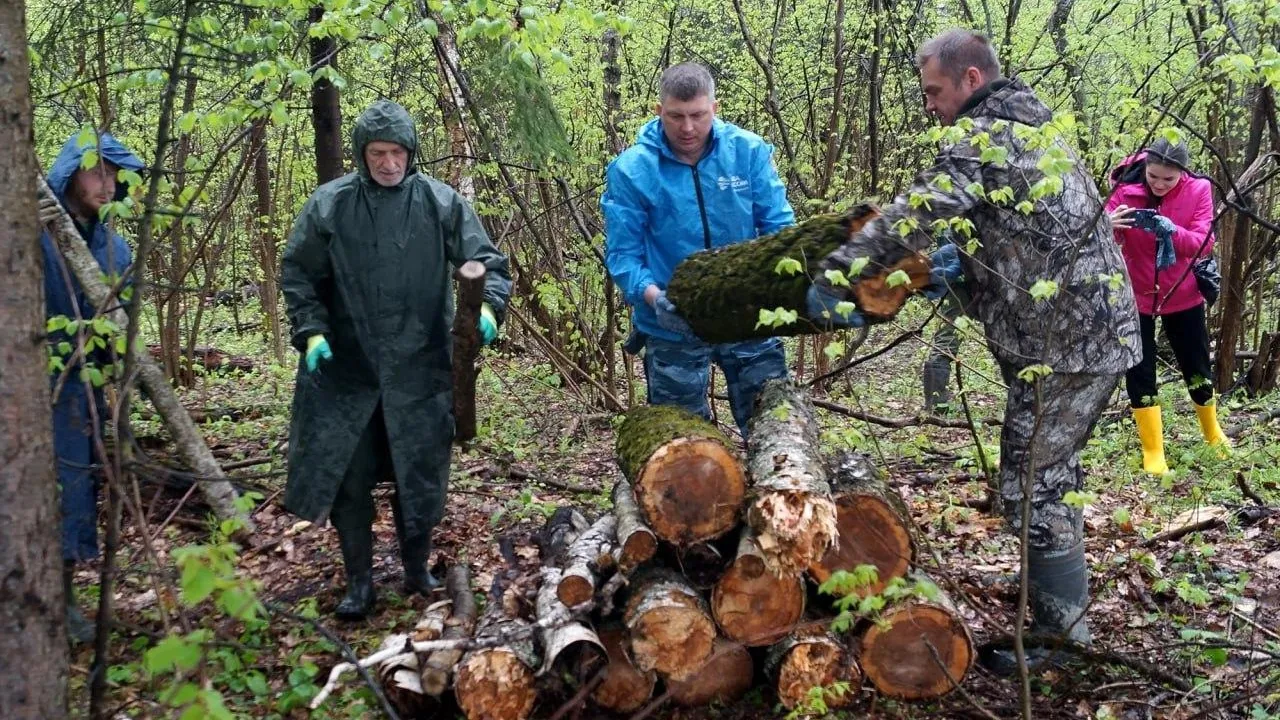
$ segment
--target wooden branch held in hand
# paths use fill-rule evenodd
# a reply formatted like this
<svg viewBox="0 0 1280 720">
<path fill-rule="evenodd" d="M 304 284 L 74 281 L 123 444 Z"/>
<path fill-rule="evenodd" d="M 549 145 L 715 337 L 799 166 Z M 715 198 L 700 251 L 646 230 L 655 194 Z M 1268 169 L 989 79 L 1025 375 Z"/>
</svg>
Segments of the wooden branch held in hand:
<svg viewBox="0 0 1280 720">
<path fill-rule="evenodd" d="M 475 383 L 478 373 L 476 365 L 482 343 L 478 327 L 482 304 L 486 268 L 482 263 L 473 260 L 465 263 L 456 271 L 457 289 L 456 311 L 452 333 L 454 337 L 453 362 L 453 388 L 454 414 L 456 427 L 455 442 L 462 445 L 476 437 Z"/>
</svg>

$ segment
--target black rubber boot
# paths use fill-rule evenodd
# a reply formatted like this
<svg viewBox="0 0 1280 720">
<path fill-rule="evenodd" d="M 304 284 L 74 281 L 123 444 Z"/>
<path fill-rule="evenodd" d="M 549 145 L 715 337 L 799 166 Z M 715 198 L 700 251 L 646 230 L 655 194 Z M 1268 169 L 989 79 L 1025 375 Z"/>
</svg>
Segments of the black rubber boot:
<svg viewBox="0 0 1280 720">
<path fill-rule="evenodd" d="M 426 565 L 432 548 L 431 529 L 419 530 L 412 536 L 407 535 L 397 492 L 392 497 L 392 506 L 404 574 L 404 587 L 407 593 L 412 594 L 428 595 L 439 586 L 439 582 L 432 574 Z"/>
<path fill-rule="evenodd" d="M 63 571 L 63 581 L 66 606 L 66 625 L 68 641 L 73 645 L 88 643 L 94 640 L 96 633 L 96 626 L 85 618 L 76 602 L 73 580 L 74 567 L 72 563 L 65 563 Z"/>
<path fill-rule="evenodd" d="M 362 512 L 363 508 L 341 509 L 335 506 L 331 518 L 339 536 L 347 582 L 346 593 L 334 612 L 337 617 L 344 620 L 360 620 L 371 614 L 375 604 L 375 595 L 372 572 L 372 518 Z"/>
<path fill-rule="evenodd" d="M 949 409 L 952 398 L 949 388 L 949 383 L 951 371 L 951 360 L 942 356 L 941 358 L 928 358 L 922 368 L 922 382 L 926 412 L 934 414 L 943 414 Z"/>
<path fill-rule="evenodd" d="M 1062 665 L 1070 655 L 1056 648 L 1065 641 L 1086 646 L 1091 644 L 1091 634 L 1084 617 L 1088 599 L 1088 569 L 1082 542 L 1067 550 L 1029 550 L 1028 555 L 1030 585 L 1029 600 L 1033 623 L 1033 633 L 1025 643 L 1028 668 L 1034 671 L 1047 664 Z M 1011 648 L 987 648 L 980 649 L 978 660 L 994 674 L 1009 676 L 1017 673 L 1018 669 L 1015 653 Z"/>
</svg>

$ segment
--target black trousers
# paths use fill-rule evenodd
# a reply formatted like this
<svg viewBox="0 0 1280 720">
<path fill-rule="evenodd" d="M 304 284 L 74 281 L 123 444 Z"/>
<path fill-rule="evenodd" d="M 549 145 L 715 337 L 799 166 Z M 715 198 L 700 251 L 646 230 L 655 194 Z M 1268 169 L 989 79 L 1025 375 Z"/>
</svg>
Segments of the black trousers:
<svg viewBox="0 0 1280 720">
<path fill-rule="evenodd" d="M 1165 335 L 1174 354 L 1193 402 L 1200 405 L 1207 405 L 1213 399 L 1212 368 L 1209 352 L 1209 341 L 1205 317 L 1205 306 L 1201 304 L 1191 309 L 1159 316 Z M 1155 406 L 1158 391 L 1157 378 L 1157 355 L 1155 330 L 1156 316 L 1140 314 L 1143 360 L 1126 373 L 1126 388 L 1132 408 Z"/>
</svg>

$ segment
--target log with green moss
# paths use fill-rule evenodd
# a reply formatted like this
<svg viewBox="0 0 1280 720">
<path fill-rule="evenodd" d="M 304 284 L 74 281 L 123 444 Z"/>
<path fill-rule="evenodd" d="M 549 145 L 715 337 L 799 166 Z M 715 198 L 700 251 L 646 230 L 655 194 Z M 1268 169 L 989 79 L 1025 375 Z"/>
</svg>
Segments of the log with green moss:
<svg viewBox="0 0 1280 720">
<path fill-rule="evenodd" d="M 710 422 L 678 408 L 663 406 L 646 406 L 631 410 L 617 432 L 616 452 L 620 468 L 632 486 L 637 504 L 646 524 L 661 539 L 679 546 L 686 546 L 720 536 L 737 526 L 745 494 L 745 473 L 730 441 Z"/>
<path fill-rule="evenodd" d="M 872 205 L 860 205 L 843 215 L 822 215 L 756 240 L 694 253 L 677 266 L 667 288 L 668 297 L 700 338 L 709 343 L 724 343 L 764 337 L 815 334 L 822 331 L 805 317 L 805 298 L 812 278 L 821 275 L 820 262 L 879 212 Z M 758 326 L 761 310 L 775 311 L 780 308 L 797 312 L 797 321 L 777 326 Z"/>
</svg>

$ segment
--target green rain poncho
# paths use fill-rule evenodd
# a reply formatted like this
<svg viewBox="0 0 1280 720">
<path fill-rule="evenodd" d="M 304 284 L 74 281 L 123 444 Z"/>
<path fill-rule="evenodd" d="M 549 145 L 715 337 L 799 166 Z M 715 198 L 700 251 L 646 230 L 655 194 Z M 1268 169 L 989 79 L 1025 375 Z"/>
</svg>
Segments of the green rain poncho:
<svg viewBox="0 0 1280 720">
<path fill-rule="evenodd" d="M 507 259 L 491 244 L 475 212 L 453 189 L 413 169 L 419 144 L 411 116 L 398 104 L 379 100 L 358 118 L 353 134 L 353 149 L 358 171 L 323 185 L 310 197 L 293 228 L 283 259 L 283 289 L 293 330 L 291 343 L 302 352 L 309 336 L 325 335 L 334 358 L 309 374 L 300 358 L 292 414 L 285 508 L 314 523 L 327 517 L 362 433 L 379 405 L 383 411 L 400 504 L 409 534 L 430 530 L 443 516 L 453 434 L 451 367 L 453 303 L 452 269 L 472 259 L 488 267 L 484 298 L 501 321 L 511 286 Z M 407 174 L 398 186 L 386 188 L 372 180 L 364 160 L 364 146 L 375 140 L 395 142 L 410 150 Z"/>
</svg>

